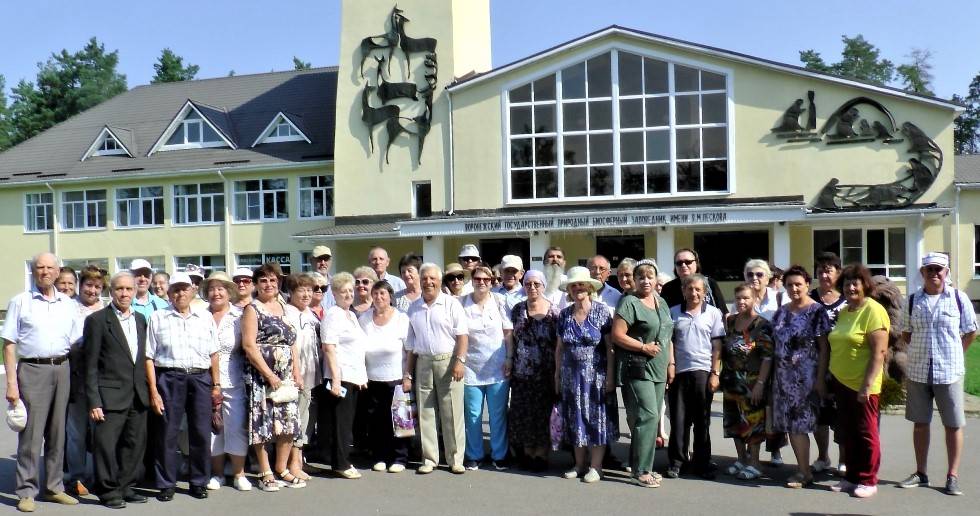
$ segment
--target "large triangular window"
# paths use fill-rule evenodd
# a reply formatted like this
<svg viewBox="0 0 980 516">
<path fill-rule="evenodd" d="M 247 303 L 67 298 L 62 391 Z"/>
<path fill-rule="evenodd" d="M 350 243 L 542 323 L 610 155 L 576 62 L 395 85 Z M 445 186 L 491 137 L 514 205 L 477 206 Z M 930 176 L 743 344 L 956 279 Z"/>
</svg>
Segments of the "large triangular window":
<svg viewBox="0 0 980 516">
<path fill-rule="evenodd" d="M 123 141 L 122 137 L 128 136 L 128 131 L 117 129 L 120 133 L 120 136 L 106 125 L 87 150 L 81 159 L 83 161 L 88 158 L 95 156 L 114 156 L 118 155 L 132 157 L 131 153 Z"/>
<path fill-rule="evenodd" d="M 151 150 L 149 155 L 161 151 L 201 148 L 224 147 L 236 148 L 231 139 L 215 126 L 216 122 L 203 115 L 201 111 L 192 102 L 188 101 L 168 127 L 161 137 Z"/>
<path fill-rule="evenodd" d="M 254 147 L 260 144 L 297 141 L 304 141 L 311 143 L 310 139 L 306 135 L 300 128 L 298 124 L 299 120 L 294 114 L 292 119 L 283 112 L 279 112 L 260 134 L 251 147 Z"/>
</svg>

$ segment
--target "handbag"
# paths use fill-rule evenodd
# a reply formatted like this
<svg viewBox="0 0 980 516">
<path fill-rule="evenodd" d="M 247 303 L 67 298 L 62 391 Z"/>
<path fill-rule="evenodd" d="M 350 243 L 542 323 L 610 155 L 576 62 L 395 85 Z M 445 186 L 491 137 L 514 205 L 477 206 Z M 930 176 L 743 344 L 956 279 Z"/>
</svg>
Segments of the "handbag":
<svg viewBox="0 0 980 516">
<path fill-rule="evenodd" d="M 280 383 L 279 387 L 267 393 L 267 398 L 276 404 L 288 403 L 298 400 L 299 394 L 299 390 L 292 379 L 286 379 Z"/>
<path fill-rule="evenodd" d="M 219 393 L 216 395 L 212 395 L 212 406 L 211 425 L 212 433 L 215 435 L 220 435 L 223 431 L 224 424 L 223 421 L 223 412 L 222 408 L 223 400 L 223 395 Z"/>
<path fill-rule="evenodd" d="M 560 449 L 563 439 L 563 424 L 558 402 L 555 403 L 552 408 L 549 424 L 550 436 L 551 440 L 552 450 L 557 451 Z"/>
<path fill-rule="evenodd" d="M 390 410 L 391 411 L 393 434 L 396 438 L 414 437 L 417 434 L 415 429 L 417 416 L 415 406 L 410 392 L 405 392 L 400 384 L 394 388 Z"/>
</svg>

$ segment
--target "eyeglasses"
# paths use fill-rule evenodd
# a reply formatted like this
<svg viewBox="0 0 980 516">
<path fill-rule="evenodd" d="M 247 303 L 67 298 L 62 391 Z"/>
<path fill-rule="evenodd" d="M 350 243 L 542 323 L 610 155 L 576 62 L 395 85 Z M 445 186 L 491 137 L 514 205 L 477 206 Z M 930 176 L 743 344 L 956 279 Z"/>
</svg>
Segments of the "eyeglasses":
<svg viewBox="0 0 980 516">
<path fill-rule="evenodd" d="M 488 283 L 492 281 L 492 278 L 484 277 L 473 277 L 472 280 L 474 283 L 479 282 L 484 283 Z"/>
<path fill-rule="evenodd" d="M 314 257 L 314 260 L 317 261 L 330 261 L 332 257 L 329 255 L 324 255 L 322 256 Z"/>
<path fill-rule="evenodd" d="M 239 277 L 232 280 L 237 284 L 242 284 L 247 285 L 252 283 L 252 279 L 251 278 L 243 277 Z"/>
<path fill-rule="evenodd" d="M 764 278 L 766 273 L 762 272 L 746 272 L 744 276 L 748 279 L 757 278 Z"/>
<path fill-rule="evenodd" d="M 463 281 L 465 275 L 461 274 L 452 274 L 445 277 L 447 281 Z"/>
<path fill-rule="evenodd" d="M 460 261 L 463 262 L 475 262 L 480 261 L 480 257 L 459 257 Z"/>
<path fill-rule="evenodd" d="M 682 260 L 676 260 L 675 263 L 676 266 L 690 266 L 690 265 L 695 263 L 697 261 L 695 260 L 684 260 L 680 259 Z"/>
<path fill-rule="evenodd" d="M 538 282 L 529 282 L 524 285 L 526 289 L 539 289 L 543 288 L 543 284 Z"/>
<path fill-rule="evenodd" d="M 327 288 L 326 286 L 317 286 L 313 287 L 312 291 L 316 293 L 321 293 L 326 292 Z"/>
<path fill-rule="evenodd" d="M 134 276 L 139 277 L 144 277 L 149 278 L 153 275 L 152 271 L 145 269 L 139 269 L 141 270 L 133 271 Z"/>
<path fill-rule="evenodd" d="M 357 279 L 355 280 L 355 284 L 361 286 L 369 286 L 373 283 L 370 279 L 366 278 L 360 278 L 362 279 Z"/>
</svg>

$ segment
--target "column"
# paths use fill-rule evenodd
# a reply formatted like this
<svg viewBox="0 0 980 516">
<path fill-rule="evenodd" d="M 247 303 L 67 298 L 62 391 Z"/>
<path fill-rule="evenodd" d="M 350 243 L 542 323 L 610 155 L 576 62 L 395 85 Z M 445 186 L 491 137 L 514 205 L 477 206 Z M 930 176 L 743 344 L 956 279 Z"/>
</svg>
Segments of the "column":
<svg viewBox="0 0 980 516">
<path fill-rule="evenodd" d="M 674 227 L 665 226 L 658 229 L 656 235 L 656 241 L 657 247 L 656 260 L 660 271 L 673 275 L 673 261 L 675 249 Z"/>
<path fill-rule="evenodd" d="M 907 292 L 913 292 L 921 286 L 921 277 L 918 271 L 920 266 L 923 254 L 924 244 L 923 215 L 916 215 L 908 221 L 906 228 L 906 266 Z"/>
<path fill-rule="evenodd" d="M 543 270 L 543 257 L 545 253 L 550 245 L 550 233 L 546 231 L 533 232 L 530 236 L 529 249 L 529 263 L 525 264 L 525 268 L 529 270 L 533 269 L 538 270 Z"/>
<path fill-rule="evenodd" d="M 774 223 L 772 228 L 773 250 L 773 255 L 769 265 L 777 267 L 786 270 L 791 264 L 789 225 L 785 222 Z"/>
<path fill-rule="evenodd" d="M 441 236 L 428 236 L 423 239 L 423 248 L 422 246 L 423 261 L 437 264 L 440 268 L 444 267 L 444 238 Z"/>
</svg>

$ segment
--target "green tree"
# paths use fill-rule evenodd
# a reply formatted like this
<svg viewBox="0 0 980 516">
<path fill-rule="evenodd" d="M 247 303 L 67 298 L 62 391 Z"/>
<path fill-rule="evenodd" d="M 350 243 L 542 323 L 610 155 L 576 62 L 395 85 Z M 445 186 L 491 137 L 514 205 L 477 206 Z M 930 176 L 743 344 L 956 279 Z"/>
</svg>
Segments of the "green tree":
<svg viewBox="0 0 980 516">
<path fill-rule="evenodd" d="M 830 64 L 826 63 L 819 53 L 811 49 L 800 52 L 800 60 L 807 69 L 878 84 L 885 85 L 892 81 L 895 71 L 894 65 L 891 61 L 881 58 L 879 49 L 859 35 L 852 38 L 846 35 L 842 36 L 843 48 L 840 61 Z"/>
<path fill-rule="evenodd" d="M 927 95 L 934 95 L 930 87 L 933 77 L 931 72 L 932 66 L 930 61 L 932 57 L 932 52 L 926 49 L 919 49 L 917 48 L 912 50 L 907 57 L 911 60 L 909 63 L 898 66 L 896 70 L 898 77 L 903 82 L 903 88 L 907 91 Z"/>
<path fill-rule="evenodd" d="M 118 51 L 106 52 L 105 47 L 93 37 L 81 50 L 71 54 L 66 50 L 53 54 L 44 64 L 40 62 L 35 84 L 22 79 L 13 90 L 13 101 L 11 108 L 12 143 L 16 144 L 31 137 L 48 128 L 127 90 L 126 77 L 117 72 Z"/>
<path fill-rule="evenodd" d="M 965 105 L 965 110 L 954 122 L 954 153 L 959 154 L 975 154 L 980 153 L 980 72 L 971 81 L 966 97 L 953 95 L 952 101 Z"/>
<path fill-rule="evenodd" d="M 164 48 L 157 62 L 153 66 L 155 71 L 155 75 L 150 83 L 161 83 L 185 81 L 194 79 L 199 70 L 199 66 L 191 64 L 183 65 L 183 57 L 176 55 L 170 48 Z"/>
<path fill-rule="evenodd" d="M 1 73 L 0 76 L 0 152 L 11 146 L 10 132 L 11 130 L 9 117 L 10 113 L 7 104 L 7 100 L 5 92 L 6 87 L 5 78 Z"/>
<path fill-rule="evenodd" d="M 311 63 L 303 61 L 294 55 L 293 58 L 294 70 L 307 70 L 311 69 Z"/>
</svg>

